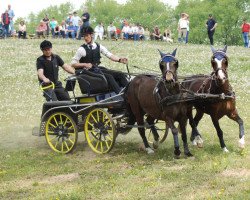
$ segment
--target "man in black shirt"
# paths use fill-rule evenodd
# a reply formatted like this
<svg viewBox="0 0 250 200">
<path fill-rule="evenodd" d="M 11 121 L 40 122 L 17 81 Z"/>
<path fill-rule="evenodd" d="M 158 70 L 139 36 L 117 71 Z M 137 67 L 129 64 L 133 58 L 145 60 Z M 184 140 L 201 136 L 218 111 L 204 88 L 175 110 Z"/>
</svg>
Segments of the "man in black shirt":
<svg viewBox="0 0 250 200">
<path fill-rule="evenodd" d="M 207 22 L 206 21 L 206 26 L 208 31 L 208 35 L 210 42 L 211 45 L 213 45 L 213 37 L 215 30 L 215 29 L 217 25 L 217 23 L 213 18 L 212 14 L 209 14 L 209 18 Z"/>
<path fill-rule="evenodd" d="M 69 94 L 68 93 L 62 86 L 62 84 L 58 79 L 59 66 L 69 73 L 74 74 L 74 69 L 70 66 L 64 63 L 64 61 L 57 55 L 52 53 L 52 44 L 50 41 L 44 40 L 40 45 L 40 49 L 42 50 L 43 54 L 42 56 L 38 57 L 36 63 L 38 78 L 40 83 L 48 84 L 52 82 L 56 85 L 55 86 L 54 91 L 53 89 L 49 89 L 44 93 L 44 97 L 45 97 L 47 101 L 53 101 L 70 100 Z"/>
</svg>

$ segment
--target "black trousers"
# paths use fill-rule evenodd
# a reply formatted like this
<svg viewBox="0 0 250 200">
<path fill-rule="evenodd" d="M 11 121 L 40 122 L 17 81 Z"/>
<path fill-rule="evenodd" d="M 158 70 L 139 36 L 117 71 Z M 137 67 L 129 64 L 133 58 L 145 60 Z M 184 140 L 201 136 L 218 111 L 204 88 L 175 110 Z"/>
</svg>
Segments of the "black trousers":
<svg viewBox="0 0 250 200">
<path fill-rule="evenodd" d="M 109 85 L 114 92 L 118 94 L 120 92 L 121 88 L 125 87 L 128 83 L 128 81 L 125 74 L 119 71 L 112 70 L 104 68 L 105 67 L 100 67 L 100 68 L 103 73 L 109 84 Z"/>
<path fill-rule="evenodd" d="M 210 42 L 211 45 L 213 45 L 214 41 L 213 40 L 213 36 L 215 31 L 214 30 L 212 31 L 208 31 L 208 35 Z"/>
<path fill-rule="evenodd" d="M 65 89 L 65 88 L 62 87 L 62 83 L 60 82 L 59 82 L 55 85 L 55 89 L 49 89 L 43 92 L 45 93 L 43 95 L 46 99 L 46 101 L 65 101 L 70 100 L 70 97 L 68 93 Z"/>
</svg>

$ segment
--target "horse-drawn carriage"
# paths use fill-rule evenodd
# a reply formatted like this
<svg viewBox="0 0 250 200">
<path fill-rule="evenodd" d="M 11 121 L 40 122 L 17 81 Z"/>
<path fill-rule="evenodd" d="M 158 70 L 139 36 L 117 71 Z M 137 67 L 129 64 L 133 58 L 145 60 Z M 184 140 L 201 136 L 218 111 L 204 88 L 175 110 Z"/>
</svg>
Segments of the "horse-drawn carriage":
<svg viewBox="0 0 250 200">
<path fill-rule="evenodd" d="M 51 101 L 43 104 L 43 108 L 39 133 L 33 133 L 45 137 L 47 142 L 53 151 L 64 153 L 69 153 L 76 147 L 78 136 L 78 132 L 84 131 L 88 144 L 94 152 L 103 154 L 107 153 L 111 150 L 115 143 L 116 138 L 119 133 L 124 134 L 128 132 L 134 127 L 138 128 L 147 152 L 152 153 L 153 151 L 147 141 L 149 137 L 145 138 L 145 128 L 152 133 L 155 147 L 166 139 L 168 132 L 170 128 L 174 137 L 175 155 L 180 156 L 178 137 L 178 132 L 173 123 L 175 121 L 179 122 L 184 146 L 184 151 L 187 156 L 192 156 L 188 149 L 186 135 L 186 123 L 188 117 L 193 130 L 192 133 L 193 140 L 199 133 L 196 128 L 199 120 L 192 118 L 192 107 L 194 106 L 198 109 L 205 105 L 223 101 L 232 101 L 235 96 L 224 94 L 222 90 L 218 92 L 213 91 L 212 84 L 218 74 L 224 72 L 222 68 L 224 60 L 220 59 L 220 66 L 216 66 L 213 73 L 209 76 L 202 75 L 185 78 L 182 84 L 178 81 L 177 72 L 178 62 L 175 56 L 176 50 L 171 54 L 165 54 L 161 52 L 160 68 L 162 73 L 161 75 L 139 75 L 132 79 L 128 86 L 118 94 L 116 94 L 110 90 L 106 81 L 102 77 L 85 70 L 79 75 L 74 75 L 67 78 L 66 89 L 72 91 L 73 97 L 71 101 Z M 243 126 L 237 113 L 233 113 L 232 118 L 240 124 L 240 139 L 244 141 L 244 133 Z M 201 81 L 198 90 L 195 90 L 191 87 L 193 79 Z M 76 96 L 74 91 L 76 83 L 78 81 L 82 95 Z M 53 89 L 53 84 L 45 86 L 41 86 L 45 93 L 47 89 Z M 221 133 L 218 134 L 221 144 L 223 149 L 225 146 Z M 212 113 L 208 113 L 212 118 L 214 124 L 217 119 L 212 117 Z M 159 125 L 158 120 L 164 121 L 163 125 Z M 228 117 L 231 111 L 227 112 Z M 213 52 L 214 57 L 217 54 Z M 143 90 L 143 94 L 139 93 Z M 136 121 L 138 125 L 134 125 Z M 141 87 L 140 90 L 136 87 Z"/>
</svg>

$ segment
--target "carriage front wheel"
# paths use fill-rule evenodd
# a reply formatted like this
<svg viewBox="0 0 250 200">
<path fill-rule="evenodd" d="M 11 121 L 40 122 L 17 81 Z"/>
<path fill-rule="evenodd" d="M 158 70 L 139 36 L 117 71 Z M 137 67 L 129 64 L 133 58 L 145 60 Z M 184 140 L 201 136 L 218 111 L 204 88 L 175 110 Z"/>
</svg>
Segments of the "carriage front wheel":
<svg viewBox="0 0 250 200">
<path fill-rule="evenodd" d="M 98 108 L 91 110 L 88 114 L 85 119 L 84 130 L 88 144 L 94 152 L 98 153 L 99 154 L 104 154 L 109 152 L 112 148 L 115 142 L 116 136 L 116 131 L 114 123 L 109 113 L 103 109 L 99 108 Z"/>
<path fill-rule="evenodd" d="M 61 112 L 57 112 L 52 114 L 51 114 L 46 122 L 45 127 L 45 134 L 46 140 L 52 150 L 59 153 L 65 153 L 63 154 L 69 153 L 75 149 L 78 137 L 78 132 L 77 127 L 72 117 L 65 113 Z"/>
</svg>

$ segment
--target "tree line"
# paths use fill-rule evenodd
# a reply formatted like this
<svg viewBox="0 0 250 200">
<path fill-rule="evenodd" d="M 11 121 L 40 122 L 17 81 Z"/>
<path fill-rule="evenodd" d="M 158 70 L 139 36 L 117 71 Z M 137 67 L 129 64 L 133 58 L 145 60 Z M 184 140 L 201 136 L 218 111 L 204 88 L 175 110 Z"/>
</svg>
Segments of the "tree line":
<svg viewBox="0 0 250 200">
<path fill-rule="evenodd" d="M 151 31 L 155 25 L 159 26 L 162 32 L 167 28 L 170 28 L 176 41 L 177 39 L 177 27 L 178 21 L 182 12 L 188 13 L 190 17 L 190 29 L 189 42 L 196 44 L 209 44 L 205 23 L 206 23 L 209 14 L 213 14 L 218 24 L 215 34 L 215 43 L 219 44 L 236 45 L 242 45 L 241 25 L 244 17 L 249 21 L 250 11 L 250 4 L 249 0 L 179 0 L 179 4 L 174 8 L 161 2 L 160 0 L 129 0 L 124 4 L 119 4 L 114 0 L 87 0 L 80 8 L 76 9 L 80 17 L 83 11 L 82 7 L 87 7 L 91 17 L 91 26 L 95 27 L 99 22 L 103 22 L 106 28 L 110 22 L 114 22 L 115 27 L 120 27 L 122 20 L 125 19 L 132 23 L 140 23 L 144 27 L 148 27 Z M 69 12 L 73 12 L 73 5 L 68 2 L 66 3 L 49 7 L 40 11 L 38 14 L 30 13 L 26 22 L 28 33 L 34 33 L 37 26 L 46 13 L 50 18 L 54 17 L 59 23 L 67 18 Z M 16 20 L 16 25 L 20 22 L 21 18 Z"/>
</svg>

